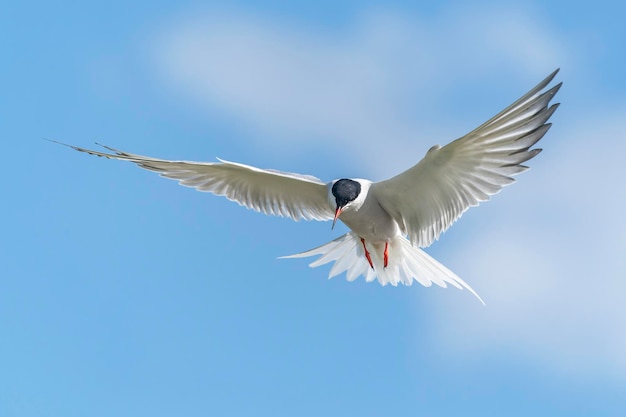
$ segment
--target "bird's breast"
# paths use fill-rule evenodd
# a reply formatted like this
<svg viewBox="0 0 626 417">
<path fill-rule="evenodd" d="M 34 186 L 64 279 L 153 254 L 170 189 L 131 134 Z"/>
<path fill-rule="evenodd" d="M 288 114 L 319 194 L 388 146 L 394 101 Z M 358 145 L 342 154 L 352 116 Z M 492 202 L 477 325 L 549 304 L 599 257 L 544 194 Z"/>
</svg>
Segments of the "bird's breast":
<svg viewBox="0 0 626 417">
<path fill-rule="evenodd" d="M 350 228 L 354 232 L 361 237 L 372 242 L 381 241 L 387 241 L 401 233 L 397 224 L 393 219 L 376 201 L 371 200 L 367 200 L 359 209 L 347 210 L 341 214 L 340 220 Z"/>
</svg>

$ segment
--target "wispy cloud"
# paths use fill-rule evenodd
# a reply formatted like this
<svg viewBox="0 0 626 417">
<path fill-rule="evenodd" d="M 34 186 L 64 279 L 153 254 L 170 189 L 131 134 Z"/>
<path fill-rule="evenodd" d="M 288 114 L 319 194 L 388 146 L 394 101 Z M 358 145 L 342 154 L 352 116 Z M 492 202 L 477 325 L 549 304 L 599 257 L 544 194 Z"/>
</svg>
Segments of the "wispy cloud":
<svg viewBox="0 0 626 417">
<path fill-rule="evenodd" d="M 558 43 L 531 15 L 518 14 L 513 21 L 507 12 L 473 13 L 472 18 L 460 13 L 426 21 L 418 16 L 404 17 L 391 13 L 377 11 L 364 14 L 345 30 L 330 33 L 318 28 L 297 29 L 291 24 L 232 14 L 206 14 L 179 21 L 169 28 L 158 47 L 160 67 L 169 82 L 216 110 L 225 111 L 276 142 L 281 141 L 286 151 L 307 142 L 350 146 L 354 153 L 354 159 L 371 167 L 376 175 L 389 175 L 398 171 L 395 164 L 380 164 L 380 159 L 397 160 L 399 166 L 408 166 L 432 144 L 433 137 L 451 138 L 452 130 L 431 121 L 440 97 L 476 73 L 502 80 L 499 72 L 536 75 L 537 81 L 565 60 Z"/>
<path fill-rule="evenodd" d="M 374 178 L 389 175 L 415 163 L 436 138 L 451 138 L 457 127 L 444 122 L 441 99 L 473 76 L 503 84 L 502 74 L 537 81 L 553 69 L 579 58 L 569 54 L 577 49 L 563 40 L 530 11 L 467 10 L 427 20 L 378 11 L 364 14 L 352 26 L 330 33 L 319 28 L 297 28 L 292 24 L 227 13 L 208 14 L 179 21 L 169 27 L 158 44 L 160 69 L 168 82 L 216 110 L 225 111 L 284 145 L 283 150 L 314 142 L 321 147 L 328 143 L 351 146 L 359 163 L 367 165 Z M 626 228 L 620 211 L 626 204 L 626 192 L 616 186 L 625 145 L 614 143 L 615 150 L 593 144 L 625 131 L 622 113 L 613 111 L 600 120 L 595 116 L 585 118 L 560 117 L 558 132 L 560 151 L 550 153 L 550 163 L 543 176 L 522 176 L 528 186 L 517 188 L 516 200 L 505 200 L 491 226 L 484 227 L 472 245 L 445 257 L 456 258 L 457 272 L 480 290 L 489 307 L 467 314 L 460 329 L 453 306 L 443 303 L 435 324 L 442 343 L 462 352 L 488 352 L 501 347 L 544 358 L 556 368 L 585 371 L 610 370 L 626 376 L 626 311 L 621 298 L 626 292 Z"/>
<path fill-rule="evenodd" d="M 532 176 L 523 179 L 525 186 L 516 190 L 515 200 L 508 199 L 498 207 L 501 215 L 511 219 L 506 227 L 495 227 L 507 222 L 502 218 L 485 227 L 483 235 L 471 245 L 448 255 L 465 269 L 488 302 L 488 311 L 475 311 L 465 316 L 462 328 L 454 324 L 453 306 L 443 303 L 440 313 L 448 318 L 441 322 L 440 335 L 451 347 L 477 348 L 487 354 L 505 348 L 524 351 L 568 372 L 600 371 L 626 378 L 626 305 L 623 300 L 626 293 L 626 224 L 621 213 L 626 204 L 626 190 L 618 179 L 623 176 L 621 160 L 626 144 L 616 140 L 626 129 L 623 115 L 626 108 L 614 110 L 601 119 L 566 120 L 569 126 L 561 128 L 559 150 L 550 152 L 549 168 L 542 177 Z M 522 207 L 520 201 L 529 202 Z"/>
</svg>

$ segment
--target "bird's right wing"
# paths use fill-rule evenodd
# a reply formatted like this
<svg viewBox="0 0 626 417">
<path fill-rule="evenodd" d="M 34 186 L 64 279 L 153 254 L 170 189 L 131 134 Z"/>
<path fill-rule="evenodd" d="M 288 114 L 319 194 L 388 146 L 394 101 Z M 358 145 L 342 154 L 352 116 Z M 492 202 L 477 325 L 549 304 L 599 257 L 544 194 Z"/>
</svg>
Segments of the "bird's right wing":
<svg viewBox="0 0 626 417">
<path fill-rule="evenodd" d="M 82 152 L 101 157 L 132 162 L 143 168 L 160 173 L 161 176 L 176 180 L 182 185 L 223 196 L 248 208 L 270 215 L 289 217 L 295 220 L 333 220 L 334 213 L 327 198 L 328 192 L 327 186 L 320 180 L 312 176 L 261 169 L 247 165 L 220 160 L 215 163 L 205 162 L 173 161 L 132 154 L 104 146 L 110 153 L 96 151 L 56 142 Z"/>
<path fill-rule="evenodd" d="M 471 206 L 475 206 L 499 192 L 501 188 L 515 181 L 512 177 L 529 168 L 522 164 L 537 155 L 541 149 L 531 149 L 543 136 L 551 126 L 547 122 L 559 104 L 549 105 L 560 88 L 560 83 L 547 91 L 541 92 L 553 79 L 558 69 L 514 103 L 473 131 L 443 147 L 433 146 L 419 163 L 402 173 L 388 180 L 375 183 L 371 186 L 370 192 L 384 209 L 393 217 L 415 246 L 427 247 Z"/>
</svg>

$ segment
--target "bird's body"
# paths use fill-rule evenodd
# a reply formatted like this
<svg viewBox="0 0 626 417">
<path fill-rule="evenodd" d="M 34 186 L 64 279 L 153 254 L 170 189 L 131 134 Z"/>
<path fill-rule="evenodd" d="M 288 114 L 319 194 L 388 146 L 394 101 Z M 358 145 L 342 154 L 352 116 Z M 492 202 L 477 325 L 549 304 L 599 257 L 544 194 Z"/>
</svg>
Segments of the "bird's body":
<svg viewBox="0 0 626 417">
<path fill-rule="evenodd" d="M 348 280 L 353 280 L 362 274 L 368 282 L 377 279 L 383 285 L 411 284 L 415 279 L 426 287 L 434 283 L 444 287 L 448 284 L 474 292 L 464 281 L 419 248 L 428 246 L 470 207 L 488 199 L 504 186 L 514 182 L 513 176 L 528 169 L 522 163 L 534 157 L 541 149 L 530 149 L 547 131 L 550 125 L 547 121 L 559 105 L 548 105 L 562 84 L 542 92 L 556 74 L 557 70 L 517 101 L 475 130 L 443 147 L 433 146 L 422 160 L 411 168 L 388 180 L 377 182 L 361 179 L 340 179 L 325 183 L 312 176 L 261 169 L 246 165 L 221 160 L 215 163 L 164 160 L 132 154 L 106 147 L 112 154 L 67 145 L 79 151 L 108 158 L 129 161 L 196 189 L 224 196 L 246 207 L 268 214 L 290 217 L 295 220 L 333 220 L 333 226 L 338 219 L 351 228 L 350 232 L 320 247 L 290 257 L 322 256 L 312 263 L 312 267 L 334 262 L 329 277 L 345 272 Z"/>
</svg>

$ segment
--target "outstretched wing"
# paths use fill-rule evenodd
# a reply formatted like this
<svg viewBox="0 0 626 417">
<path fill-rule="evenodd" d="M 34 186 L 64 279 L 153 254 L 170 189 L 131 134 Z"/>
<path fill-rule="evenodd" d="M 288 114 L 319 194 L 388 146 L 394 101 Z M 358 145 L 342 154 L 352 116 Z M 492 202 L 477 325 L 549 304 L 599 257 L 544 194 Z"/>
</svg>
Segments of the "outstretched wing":
<svg viewBox="0 0 626 417">
<path fill-rule="evenodd" d="M 541 93 L 556 75 L 558 69 L 517 101 L 475 130 L 443 147 L 433 146 L 418 164 L 393 178 L 373 184 L 370 189 L 381 205 L 396 221 L 415 246 L 427 247 L 471 206 L 475 206 L 499 192 L 501 188 L 516 181 L 511 177 L 528 169 L 523 163 L 537 155 L 542 149 L 531 149 L 544 135 L 551 125 L 547 122 L 559 105 L 548 105 L 563 83 Z"/>
<path fill-rule="evenodd" d="M 271 215 L 289 217 L 295 220 L 332 220 L 334 215 L 327 198 L 327 186 L 320 180 L 312 176 L 261 169 L 247 165 L 220 160 L 216 163 L 181 161 L 173 161 L 142 156 L 128 153 L 104 146 L 110 153 L 96 151 L 56 142 L 82 152 L 101 157 L 132 162 L 143 168 L 160 173 L 161 176 L 179 181 L 181 185 L 192 187 L 198 190 L 223 196 L 248 208 Z"/>
</svg>

